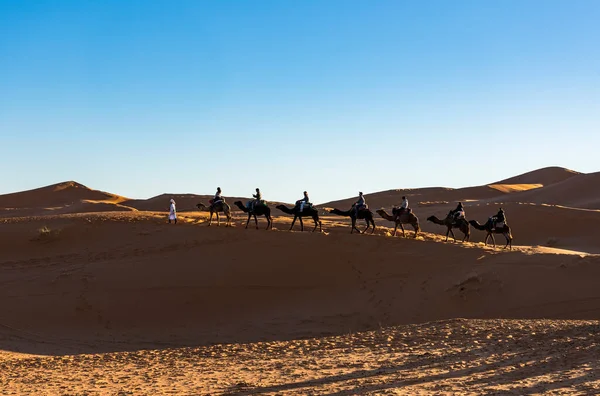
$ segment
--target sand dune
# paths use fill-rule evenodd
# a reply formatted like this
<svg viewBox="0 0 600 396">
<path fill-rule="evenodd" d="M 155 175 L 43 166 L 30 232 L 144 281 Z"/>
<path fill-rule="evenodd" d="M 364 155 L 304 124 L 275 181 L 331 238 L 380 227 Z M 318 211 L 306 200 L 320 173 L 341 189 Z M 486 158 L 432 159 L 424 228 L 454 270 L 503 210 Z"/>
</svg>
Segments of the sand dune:
<svg viewBox="0 0 600 396">
<path fill-rule="evenodd" d="M 558 183 L 534 190 L 522 192 L 512 195 L 508 199 L 514 202 L 526 202 L 542 204 L 560 205 L 577 208 L 592 209 L 600 209 L 600 172 L 588 174 L 581 174 Z"/>
<path fill-rule="evenodd" d="M 434 241 L 439 239 L 418 240 L 349 234 L 347 227 L 328 226 L 325 234 L 256 231 L 237 228 L 207 228 L 205 224 L 169 226 L 157 215 L 138 218 L 136 213 L 55 217 L 54 223 L 45 218 L 34 221 L 13 221 L 1 225 L 3 250 L 0 315 L 4 324 L 25 334 L 37 334 L 41 339 L 72 340 L 65 344 L 75 352 L 130 349 L 157 342 L 179 345 L 203 345 L 219 342 L 243 342 L 276 340 L 368 330 L 384 326 L 460 317 L 475 318 L 553 318 L 592 319 L 600 313 L 600 295 L 596 280 L 600 274 L 600 256 L 583 255 L 544 254 L 534 250 L 506 252 L 484 249 L 477 244 L 447 244 Z M 59 346 L 29 339 L 20 344 L 4 337 L 0 349 L 40 352 Z M 35 236 L 36 227 L 47 226 L 56 233 L 44 237 Z"/>
<path fill-rule="evenodd" d="M 503 180 L 497 182 L 492 184 L 541 184 L 545 186 L 561 182 L 568 179 L 581 174 L 582 173 L 561 167 L 546 167 L 529 172 Z"/>
<path fill-rule="evenodd" d="M 121 204 L 129 199 L 118 195 L 92 189 L 74 181 L 69 181 L 36 189 L 4 195 L 0 195 L 0 217 L 11 216 L 37 215 L 47 213 L 71 213 L 122 210 L 133 210 Z"/>
<path fill-rule="evenodd" d="M 401 196 L 406 195 L 412 206 L 429 206 L 441 203 L 456 203 L 460 201 L 482 201 L 486 202 L 506 200 L 513 202 L 541 202 L 540 200 L 528 201 L 517 197 L 516 193 L 532 190 L 529 196 L 534 196 L 544 188 L 585 174 L 558 167 L 549 167 L 530 172 L 508 179 L 492 183 L 488 185 L 455 189 L 439 187 L 391 190 L 366 194 L 368 204 L 373 208 L 385 207 L 386 208 L 401 204 Z M 321 206 L 329 207 L 348 208 L 357 198 L 352 197 L 345 199 L 325 203 Z"/>
<path fill-rule="evenodd" d="M 147 200 L 130 200 L 70 182 L 0 197 L 5 212 L 0 218 L 0 386 L 4 394 L 39 393 L 155 394 L 192 391 L 203 394 L 378 394 L 389 391 L 404 394 L 433 393 L 525 393 L 551 391 L 570 385 L 583 393 L 596 393 L 600 386 L 597 371 L 597 323 L 565 320 L 596 320 L 600 312 L 600 240 L 596 225 L 600 222 L 600 211 L 584 209 L 596 205 L 598 174 L 578 174 L 553 183 L 548 170 L 534 177 L 526 176 L 485 186 L 460 189 L 436 188 L 388 191 L 367 196 L 370 206 L 389 208 L 407 193 L 423 230 L 417 239 L 390 236 L 392 223 L 376 216 L 377 231 L 372 235 L 350 234 L 349 219 L 331 215 L 322 216 L 324 233 L 288 232 L 291 219 L 276 211 L 274 231 L 243 229 L 245 214 L 234 213 L 234 227 L 206 227 L 207 213 L 185 209 L 208 197 L 189 194 L 167 194 Z M 431 214 L 442 218 L 459 200 L 464 201 L 468 218 L 483 222 L 503 206 L 515 238 L 512 252 L 483 246 L 484 233 L 471 228 L 471 243 L 444 242 L 445 228 L 425 220 Z M 172 196 L 178 201 L 180 223 L 166 224 L 166 204 Z M 329 203 L 345 208 L 351 200 Z"/>
</svg>

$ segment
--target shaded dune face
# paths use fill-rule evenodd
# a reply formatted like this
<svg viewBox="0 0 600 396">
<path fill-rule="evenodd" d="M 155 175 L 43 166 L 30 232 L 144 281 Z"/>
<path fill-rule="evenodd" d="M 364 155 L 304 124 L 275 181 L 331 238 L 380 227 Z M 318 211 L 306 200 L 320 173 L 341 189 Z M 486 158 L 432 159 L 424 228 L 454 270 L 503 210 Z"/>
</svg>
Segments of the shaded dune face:
<svg viewBox="0 0 600 396">
<path fill-rule="evenodd" d="M 54 351 L 93 352 L 135 349 L 148 345 L 194 346 L 218 343 L 284 340 L 376 329 L 382 326 L 424 322 L 457 317 L 476 318 L 557 318 L 588 319 L 596 317 L 600 308 L 600 294 L 596 284 L 600 271 L 600 257 L 535 247 L 517 247 L 511 252 L 502 252 L 473 243 L 441 243 L 442 235 L 426 234 L 416 240 L 386 237 L 383 229 L 374 236 L 349 235 L 347 224 L 339 224 L 339 216 L 325 220 L 326 234 L 286 232 L 290 218 L 275 219 L 275 231 L 217 228 L 183 221 L 169 228 L 162 217 L 141 212 L 113 213 L 33 218 L 0 223 L 3 277 L 0 283 L 0 316 L 7 327 L 0 329 L 0 349 L 47 353 Z M 34 235 L 43 225 L 56 232 L 48 236 Z M 18 334 L 35 334 L 37 339 L 23 341 Z M 572 309 L 573 301 L 577 301 L 577 310 Z"/>
</svg>

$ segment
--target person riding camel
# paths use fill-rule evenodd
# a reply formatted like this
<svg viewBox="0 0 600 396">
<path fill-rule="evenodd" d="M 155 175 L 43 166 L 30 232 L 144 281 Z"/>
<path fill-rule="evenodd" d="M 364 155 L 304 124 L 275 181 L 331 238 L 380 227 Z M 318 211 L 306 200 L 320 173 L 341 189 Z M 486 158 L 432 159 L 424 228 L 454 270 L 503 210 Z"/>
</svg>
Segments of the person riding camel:
<svg viewBox="0 0 600 396">
<path fill-rule="evenodd" d="M 353 206 L 354 206 L 354 212 L 356 217 L 358 217 L 358 215 L 359 211 L 367 207 L 365 198 L 364 197 L 362 192 L 359 192 L 359 197 L 358 199 Z"/>
<path fill-rule="evenodd" d="M 254 200 L 249 201 L 247 206 L 249 210 L 253 211 L 256 205 L 261 203 L 262 199 L 261 193 L 259 188 L 256 188 L 256 194 L 252 194 Z"/>
<path fill-rule="evenodd" d="M 503 226 L 506 222 L 506 217 L 503 209 L 501 208 L 500 207 L 498 213 L 494 216 L 490 217 L 489 221 L 493 223 L 492 224 L 493 228 L 495 228 L 499 225 Z"/>
<path fill-rule="evenodd" d="M 307 192 L 308 191 L 304 191 L 304 197 L 300 200 L 296 202 L 296 205 L 300 205 L 300 212 L 303 212 L 305 205 L 310 204 L 309 198 Z"/>
<path fill-rule="evenodd" d="M 408 210 L 409 206 L 408 200 L 407 200 L 406 196 L 402 196 L 402 202 L 400 208 L 401 212 L 402 210 L 403 212 Z"/>
<path fill-rule="evenodd" d="M 401 207 L 394 208 L 393 212 L 395 212 L 395 215 L 396 217 L 401 215 L 407 211 L 408 211 L 409 207 L 409 204 L 407 199 L 406 196 L 402 196 L 402 202 L 400 206 Z"/>
<path fill-rule="evenodd" d="M 217 190 L 214 197 L 211 201 L 210 203 L 212 208 L 213 207 L 217 204 L 223 202 L 223 197 L 222 199 L 221 191 L 220 187 L 217 187 Z"/>
<path fill-rule="evenodd" d="M 453 215 L 454 221 L 457 221 L 466 217 L 466 214 L 462 202 L 459 202 L 456 209 L 453 210 L 449 213 Z"/>
</svg>

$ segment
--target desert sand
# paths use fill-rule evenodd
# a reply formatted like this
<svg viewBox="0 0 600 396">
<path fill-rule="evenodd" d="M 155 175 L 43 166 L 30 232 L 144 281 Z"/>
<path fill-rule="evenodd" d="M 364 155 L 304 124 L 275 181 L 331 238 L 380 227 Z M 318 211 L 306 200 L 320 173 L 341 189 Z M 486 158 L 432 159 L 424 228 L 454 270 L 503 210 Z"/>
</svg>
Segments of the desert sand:
<svg viewBox="0 0 600 396">
<path fill-rule="evenodd" d="M 275 229 L 265 232 L 266 220 L 259 219 L 260 229 L 244 229 L 246 215 L 235 211 L 233 228 L 207 226 L 207 213 L 195 211 L 194 204 L 207 198 L 191 194 L 167 194 L 147 200 L 135 200 L 68 182 L 0 197 L 0 389 L 2 394 L 411 394 L 592 394 L 600 392 L 598 354 L 600 303 L 600 243 L 597 174 L 583 174 L 560 168 L 548 168 L 487 185 L 460 189 L 440 188 L 393 190 L 365 195 L 371 209 L 389 209 L 407 195 L 423 230 L 416 239 L 408 226 L 407 238 L 390 236 L 393 224 L 376 215 L 377 229 L 374 234 L 350 234 L 349 219 L 328 214 L 327 208 L 348 209 L 350 199 L 322 204 L 323 233 L 288 231 L 292 219 L 273 208 Z M 445 228 L 425 220 L 432 214 L 442 218 L 460 199 L 465 203 L 468 218 L 483 222 L 502 205 L 514 234 L 513 250 L 503 250 L 503 236 L 496 235 L 497 248 L 483 245 L 484 232 L 471 228 L 470 242 L 445 240 Z M 178 201 L 180 223 L 169 226 L 165 218 L 170 196 Z M 312 230 L 311 219 L 304 222 Z"/>
</svg>

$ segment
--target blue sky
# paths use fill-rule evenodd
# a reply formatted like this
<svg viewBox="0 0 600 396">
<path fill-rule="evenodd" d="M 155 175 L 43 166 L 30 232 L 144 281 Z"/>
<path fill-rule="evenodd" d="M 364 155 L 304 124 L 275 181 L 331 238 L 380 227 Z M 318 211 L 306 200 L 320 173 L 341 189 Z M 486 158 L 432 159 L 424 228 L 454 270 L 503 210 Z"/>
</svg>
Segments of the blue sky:
<svg viewBox="0 0 600 396">
<path fill-rule="evenodd" d="M 0 163 L 0 194 L 37 187 L 71 179 L 95 188 L 135 198 L 147 198 L 165 192 L 212 193 L 220 185 L 225 195 L 249 195 L 258 185 L 267 199 L 293 201 L 306 189 L 315 203 L 381 190 L 433 186 L 458 187 L 488 183 L 537 168 L 558 165 L 584 172 L 600 171 L 600 23 L 600 2 L 594 0 L 460 1 L 111 1 L 36 1 L 0 0 L 0 135 L 3 147 Z"/>
</svg>

